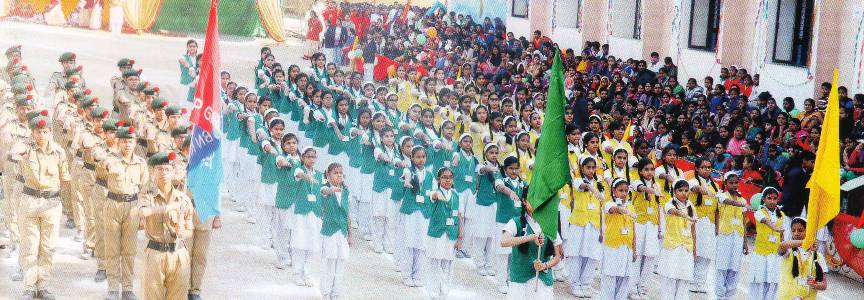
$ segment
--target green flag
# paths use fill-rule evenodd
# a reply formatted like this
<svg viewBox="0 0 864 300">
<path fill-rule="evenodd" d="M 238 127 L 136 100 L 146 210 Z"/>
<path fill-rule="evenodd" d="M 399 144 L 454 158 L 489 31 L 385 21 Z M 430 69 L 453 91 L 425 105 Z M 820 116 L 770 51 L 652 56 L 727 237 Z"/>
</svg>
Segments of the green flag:
<svg viewBox="0 0 864 300">
<path fill-rule="evenodd" d="M 563 69 L 560 57 L 560 52 L 556 51 L 549 84 L 547 103 L 544 122 L 542 126 L 542 133 L 537 150 L 534 168 L 534 174 L 529 186 L 528 202 L 533 209 L 533 217 L 541 226 L 544 234 L 552 239 L 557 237 L 559 220 L 558 207 L 559 199 L 558 192 L 563 186 L 571 181 L 569 166 L 568 153 L 563 117 L 564 113 L 565 99 L 563 76 Z"/>
</svg>

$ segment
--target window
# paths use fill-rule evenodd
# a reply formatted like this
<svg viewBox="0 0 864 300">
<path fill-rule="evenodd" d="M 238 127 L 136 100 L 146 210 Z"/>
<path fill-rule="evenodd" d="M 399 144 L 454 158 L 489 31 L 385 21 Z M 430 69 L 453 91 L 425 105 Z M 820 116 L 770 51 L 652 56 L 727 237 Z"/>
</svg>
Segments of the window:
<svg viewBox="0 0 864 300">
<path fill-rule="evenodd" d="M 567 28 L 579 28 L 580 26 L 582 0 L 558 0 L 556 6 L 555 17 L 556 25 Z"/>
<path fill-rule="evenodd" d="M 641 4 L 642 0 L 611 0 L 614 1 L 612 15 L 613 19 L 612 30 L 613 36 L 624 38 L 641 39 Z"/>
<path fill-rule="evenodd" d="M 775 26 L 773 57 L 774 62 L 782 63 L 797 66 L 807 66 L 810 50 L 813 16 L 814 0 L 777 0 L 777 10 Z"/>
<path fill-rule="evenodd" d="M 511 13 L 513 17 L 526 18 L 528 17 L 528 10 L 529 0 L 513 0 L 512 5 L 512 13 Z"/>
<path fill-rule="evenodd" d="M 712 51 L 716 51 L 717 42 L 720 22 L 720 0 L 691 0 L 690 19 L 690 30 L 688 38 L 688 42 L 689 48 L 699 49 Z"/>
</svg>

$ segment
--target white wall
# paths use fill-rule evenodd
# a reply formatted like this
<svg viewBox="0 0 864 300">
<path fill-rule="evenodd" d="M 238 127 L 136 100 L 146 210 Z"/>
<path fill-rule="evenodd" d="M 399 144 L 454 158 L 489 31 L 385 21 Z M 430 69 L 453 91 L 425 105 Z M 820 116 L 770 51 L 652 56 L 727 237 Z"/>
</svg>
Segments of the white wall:
<svg viewBox="0 0 864 300">
<path fill-rule="evenodd" d="M 519 18 L 510 16 L 508 16 L 506 21 L 508 30 L 514 33 L 514 35 L 517 39 L 522 36 L 523 36 L 530 40 L 531 37 L 530 32 L 531 32 L 530 27 L 530 22 L 528 18 Z"/>
<path fill-rule="evenodd" d="M 686 82 L 688 78 L 695 78 L 699 84 L 703 84 L 703 79 L 707 76 L 718 78 L 722 66 L 716 62 L 715 53 L 706 51 L 687 49 L 686 48 L 681 50 L 681 54 L 678 63 L 676 63 L 678 67 L 678 78 L 682 85 Z"/>
<path fill-rule="evenodd" d="M 799 109 L 803 108 L 803 103 L 805 99 L 812 98 L 814 90 L 817 86 L 814 79 L 807 82 L 807 69 L 803 68 L 779 64 L 767 63 L 763 70 L 759 71 L 760 75 L 760 90 L 765 91 L 770 91 L 772 95 L 775 99 L 781 100 L 786 97 L 794 97 L 796 105 Z"/>
<path fill-rule="evenodd" d="M 623 38 L 612 36 L 609 37 L 610 53 L 617 58 L 620 58 L 626 60 L 627 58 L 642 59 L 648 59 L 645 57 L 643 57 L 643 42 L 640 40 L 628 38 Z"/>
<path fill-rule="evenodd" d="M 568 48 L 573 49 L 576 54 L 578 55 L 582 49 L 583 44 L 584 44 L 582 31 L 574 28 L 559 27 L 554 29 L 554 31 L 551 37 L 553 41 L 557 42 L 561 48 Z"/>
</svg>

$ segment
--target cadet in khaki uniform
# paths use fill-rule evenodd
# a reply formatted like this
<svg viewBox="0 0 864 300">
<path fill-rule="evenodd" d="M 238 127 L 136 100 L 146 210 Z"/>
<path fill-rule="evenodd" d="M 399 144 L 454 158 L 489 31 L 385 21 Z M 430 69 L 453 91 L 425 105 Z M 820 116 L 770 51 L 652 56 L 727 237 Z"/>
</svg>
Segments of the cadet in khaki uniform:
<svg viewBox="0 0 864 300">
<path fill-rule="evenodd" d="M 51 274 L 55 241 L 58 235 L 62 210 L 60 201 L 60 189 L 70 189 L 70 178 L 67 157 L 61 146 L 50 140 L 50 120 L 42 115 L 29 120 L 33 142 L 29 144 L 19 163 L 19 168 L 24 180 L 18 211 L 21 240 L 21 262 L 24 275 L 24 287 L 25 293 L 22 298 L 27 299 L 39 298 L 44 299 L 55 299 L 54 295 L 46 290 Z"/>
<path fill-rule="evenodd" d="M 54 72 L 50 78 L 48 85 L 44 92 L 43 97 L 46 101 L 50 101 L 54 100 L 54 95 L 65 86 L 69 78 L 67 77 L 66 72 L 73 69 L 77 68 L 76 60 L 77 58 L 76 54 L 71 52 L 64 52 L 58 59 L 62 67 L 61 72 Z M 82 87 L 87 87 L 83 79 L 78 83 Z"/>
<path fill-rule="evenodd" d="M 168 105 L 167 101 L 161 98 L 156 98 L 150 103 L 148 113 L 139 115 L 136 121 L 137 127 L 141 129 L 141 133 L 137 139 L 138 147 L 136 147 L 136 154 L 144 156 L 149 152 L 149 143 L 150 137 L 155 135 L 155 132 L 158 132 L 158 126 L 165 123 L 165 115 L 164 110 Z"/>
<path fill-rule="evenodd" d="M 175 153 L 158 152 L 149 158 L 149 164 L 154 170 L 154 182 L 157 189 L 142 199 L 140 206 L 141 215 L 144 219 L 144 230 L 149 241 L 144 256 L 145 269 L 142 276 L 143 298 L 147 300 L 179 299 L 188 298 L 190 269 L 189 254 L 182 241 L 190 237 L 193 230 L 194 209 L 191 201 L 185 193 L 175 189 L 172 183 L 174 175 L 174 167 L 170 162 L 177 158 Z"/>
<path fill-rule="evenodd" d="M 84 164 L 84 151 L 82 146 L 82 142 L 88 135 L 88 120 L 92 111 L 98 106 L 98 98 L 90 96 L 85 96 L 78 107 L 77 115 L 69 118 L 70 123 L 68 133 L 72 135 L 68 149 L 71 175 L 76 179 L 85 177 L 86 170 Z M 74 239 L 78 243 L 83 240 L 87 225 L 87 219 L 85 206 L 85 198 L 89 195 L 92 184 L 85 180 L 74 180 L 69 202 L 63 204 L 67 205 L 78 231 Z M 82 252 L 80 258 L 87 259 L 87 255 Z"/>
<path fill-rule="evenodd" d="M 129 70 L 123 73 L 123 81 L 126 87 L 125 89 L 115 90 L 113 99 L 113 103 L 115 110 L 118 114 L 118 119 L 125 122 L 130 122 L 135 119 L 132 115 L 132 105 L 140 102 L 138 95 L 138 90 L 140 82 L 140 70 Z"/>
<path fill-rule="evenodd" d="M 173 142 L 171 135 L 172 130 L 178 127 L 180 119 L 186 110 L 174 105 L 165 108 L 165 122 L 159 124 L 151 131 L 147 130 L 149 135 L 148 140 L 148 154 L 152 155 L 156 152 L 161 151 L 167 151 L 172 148 Z"/>
<path fill-rule="evenodd" d="M 21 45 L 13 45 L 6 49 L 5 53 L 8 63 L 6 67 L 3 69 L 7 70 L 16 63 L 22 60 L 21 53 Z M 0 80 L 6 81 L 8 82 L 11 78 L 7 72 L 0 72 Z"/>
<path fill-rule="evenodd" d="M 126 88 L 126 87 L 123 81 L 123 74 L 133 69 L 135 62 L 134 60 L 127 58 L 123 58 L 118 61 L 117 65 L 119 69 L 120 76 L 116 76 L 112 77 L 110 82 L 112 88 L 114 92 Z"/>
<path fill-rule="evenodd" d="M 108 277 L 108 299 L 120 299 L 121 294 L 124 300 L 137 299 L 134 294 L 132 281 L 134 262 L 137 246 L 137 233 L 139 226 L 138 196 L 142 188 L 146 186 L 149 178 L 148 171 L 145 160 L 133 153 L 136 135 L 133 127 L 123 127 L 117 129 L 116 135 L 119 152 L 119 156 L 106 162 L 107 176 L 107 200 L 103 208 L 105 227 L 105 254 Z M 118 287 L 123 289 L 118 291 Z"/>
<path fill-rule="evenodd" d="M 112 119 L 103 120 L 101 125 L 103 133 L 104 142 L 94 147 L 92 155 L 94 159 L 96 167 L 95 172 L 95 184 L 92 194 L 93 200 L 95 204 L 95 242 L 94 253 L 97 260 L 97 271 L 94 277 L 94 282 L 102 282 L 106 280 L 107 276 L 105 258 L 105 224 L 106 220 L 103 212 L 107 198 L 107 181 L 108 173 L 106 163 L 111 159 L 119 158 L 119 151 L 117 147 L 117 142 L 116 133 L 118 126 L 122 127 L 123 123 Z"/>
<path fill-rule="evenodd" d="M 16 112 L 17 118 L 10 120 L 0 128 L 0 155 L 3 174 L 3 200 L 2 213 L 4 224 L 9 232 L 10 254 L 17 248 L 20 240 L 18 219 L 18 206 L 23 180 L 18 164 L 29 143 L 31 134 L 26 121 L 37 113 L 32 112 L 33 102 L 24 98 L 16 100 Z M 12 281 L 19 281 L 24 278 L 19 265 L 12 277 Z"/>
<path fill-rule="evenodd" d="M 81 258 L 85 260 L 95 256 L 96 231 L 95 227 L 96 217 L 98 213 L 96 201 L 93 191 L 96 184 L 96 161 L 94 157 L 93 149 L 103 143 L 102 120 L 109 116 L 109 112 L 101 107 L 94 107 L 86 118 L 84 129 L 79 132 L 79 134 L 71 148 L 77 153 L 82 153 L 80 158 L 83 168 L 79 169 L 81 177 L 76 177 L 76 185 L 81 196 L 83 212 L 83 224 L 85 236 L 82 246 L 82 251 Z M 97 261 L 101 270 L 104 267 L 101 261 Z"/>
</svg>

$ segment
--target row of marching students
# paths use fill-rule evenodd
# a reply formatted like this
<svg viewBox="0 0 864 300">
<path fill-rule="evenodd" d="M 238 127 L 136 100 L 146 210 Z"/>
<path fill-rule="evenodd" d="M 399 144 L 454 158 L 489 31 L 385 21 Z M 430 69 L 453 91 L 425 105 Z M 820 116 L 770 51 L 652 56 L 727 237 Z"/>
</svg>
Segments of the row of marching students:
<svg viewBox="0 0 864 300">
<path fill-rule="evenodd" d="M 736 192 L 737 175 L 727 174 L 723 188 L 709 178 L 711 170 L 710 162 L 699 161 L 698 177 L 687 182 L 676 163 L 675 148 L 662 149 L 659 161 L 639 150 L 648 143 L 636 141 L 636 152 L 622 139 L 623 125 L 613 124 L 610 138 L 595 128 L 582 135 L 573 125 L 567 128 L 574 182 L 561 190 L 561 236 L 554 241 L 540 235 L 522 201 L 533 169 L 533 147 L 540 135 L 544 97 L 535 95 L 534 106 L 525 105 L 515 112 L 512 99 L 478 104 L 474 96 L 455 93 L 460 83 L 453 84 L 454 93 L 422 93 L 411 78 L 417 72 L 400 66 L 389 85 L 346 83 L 346 76 L 320 54 L 313 55 L 313 66 L 304 73 L 296 65 L 283 70 L 265 65 L 274 62 L 263 55 L 255 93 L 241 87 L 234 90 L 224 123 L 227 136 L 226 156 L 232 173 L 240 178 L 231 189 L 242 207 L 248 208 L 251 222 L 260 222 L 263 232 L 273 238 L 263 242 L 278 252 L 277 268 L 292 267 L 296 284 L 310 286 L 308 267 L 311 256 L 323 253 L 325 276 L 320 285 L 325 298 L 337 297 L 355 227 L 377 252 L 393 254 L 405 286 L 425 286 L 433 298 L 446 297 L 456 252 L 468 258 L 463 248 L 470 250 L 480 276 L 493 276 L 500 292 L 516 297 L 537 293 L 551 297 L 552 269 L 563 259 L 567 270 L 557 270 L 555 275 L 567 274 L 572 293 L 578 297 L 590 297 L 599 262 L 604 296 L 617 299 L 647 297 L 649 277 L 655 267 L 669 283 L 664 285 L 664 296 L 685 298 L 691 290 L 702 291 L 711 261 L 716 259 L 718 299 L 734 296 L 744 248 L 744 216 L 746 201 Z M 766 251 L 781 245 L 765 231 L 757 241 L 750 281 L 755 289 L 776 290 L 778 269 L 776 251 Z M 775 205 L 766 200 L 766 207 L 756 213 L 761 226 L 776 227 Z M 522 255 L 537 252 L 540 244 L 545 254 L 539 265 Z M 316 163 L 318 157 L 329 163 L 323 175 Z M 540 289 L 526 288 L 533 279 L 544 283 Z M 438 94 L 447 106 L 439 106 Z M 590 121 L 600 124 L 599 116 Z"/>
</svg>

